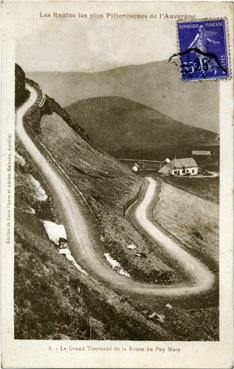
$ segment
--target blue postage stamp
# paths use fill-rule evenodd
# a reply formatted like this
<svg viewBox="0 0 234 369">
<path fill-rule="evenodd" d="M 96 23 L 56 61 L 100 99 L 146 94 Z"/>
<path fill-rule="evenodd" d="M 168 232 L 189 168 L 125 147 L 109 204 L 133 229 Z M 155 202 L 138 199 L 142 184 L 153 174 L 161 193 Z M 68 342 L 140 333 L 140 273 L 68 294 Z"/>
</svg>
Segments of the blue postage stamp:
<svg viewBox="0 0 234 369">
<path fill-rule="evenodd" d="M 195 80 L 228 79 L 229 75 L 228 54 L 225 19 L 218 19 L 216 20 L 210 20 L 182 21 L 177 23 L 178 31 L 179 46 L 180 52 L 174 55 L 180 56 L 180 68 L 182 79 L 186 81 Z"/>
</svg>

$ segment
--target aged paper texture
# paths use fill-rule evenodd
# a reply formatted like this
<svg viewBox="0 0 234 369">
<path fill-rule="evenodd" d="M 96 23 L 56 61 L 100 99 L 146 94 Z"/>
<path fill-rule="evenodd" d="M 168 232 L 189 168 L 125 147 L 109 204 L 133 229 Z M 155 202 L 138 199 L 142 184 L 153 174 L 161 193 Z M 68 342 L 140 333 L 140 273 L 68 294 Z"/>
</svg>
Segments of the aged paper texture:
<svg viewBox="0 0 234 369">
<path fill-rule="evenodd" d="M 1 293 L 2 367 L 11 368 L 231 368 L 233 361 L 233 108 L 233 6 L 230 2 L 63 1 L 7 1 L 2 4 L 2 51 L 1 66 L 2 76 L 1 177 Z"/>
</svg>

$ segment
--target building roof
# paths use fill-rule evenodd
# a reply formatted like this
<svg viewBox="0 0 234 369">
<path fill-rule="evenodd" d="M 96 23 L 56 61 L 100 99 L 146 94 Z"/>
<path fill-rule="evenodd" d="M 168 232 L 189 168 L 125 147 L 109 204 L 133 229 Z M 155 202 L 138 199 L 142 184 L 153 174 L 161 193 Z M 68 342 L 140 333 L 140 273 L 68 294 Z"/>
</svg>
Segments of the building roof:
<svg viewBox="0 0 234 369">
<path fill-rule="evenodd" d="M 183 167 L 187 168 L 196 167 L 198 166 L 196 162 L 193 158 L 182 158 L 178 159 L 173 159 L 169 164 L 172 168 L 177 169 L 183 168 Z"/>
<path fill-rule="evenodd" d="M 170 173 L 171 170 L 174 169 L 191 168 L 198 167 L 197 163 L 196 162 L 193 158 L 181 158 L 179 159 L 174 159 L 169 163 L 160 168 L 159 173 L 163 173 L 166 174 Z"/>
<path fill-rule="evenodd" d="M 168 164 L 164 165 L 164 166 L 160 168 L 158 172 L 164 174 L 169 174 L 171 170 L 171 168 L 170 164 Z"/>
<path fill-rule="evenodd" d="M 193 150 L 192 153 L 194 155 L 209 155 L 212 153 L 210 151 L 200 150 Z"/>
</svg>

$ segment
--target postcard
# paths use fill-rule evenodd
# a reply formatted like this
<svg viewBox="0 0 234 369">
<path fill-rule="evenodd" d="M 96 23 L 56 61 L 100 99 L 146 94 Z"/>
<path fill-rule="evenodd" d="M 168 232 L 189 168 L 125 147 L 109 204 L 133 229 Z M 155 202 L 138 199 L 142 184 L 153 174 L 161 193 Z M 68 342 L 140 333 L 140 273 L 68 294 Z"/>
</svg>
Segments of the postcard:
<svg viewBox="0 0 234 369">
<path fill-rule="evenodd" d="M 232 368 L 233 362 L 233 71 L 233 6 L 232 2 L 174 1 L 85 1 L 7 1 L 2 3 L 2 65 L 1 190 L 1 286 L 2 368 Z"/>
</svg>

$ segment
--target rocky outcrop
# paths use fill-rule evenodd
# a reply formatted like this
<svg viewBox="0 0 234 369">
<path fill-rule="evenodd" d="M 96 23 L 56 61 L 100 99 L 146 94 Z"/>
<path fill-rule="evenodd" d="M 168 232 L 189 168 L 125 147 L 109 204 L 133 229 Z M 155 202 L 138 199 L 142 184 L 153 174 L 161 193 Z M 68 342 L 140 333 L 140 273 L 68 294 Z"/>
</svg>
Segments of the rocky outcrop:
<svg viewBox="0 0 234 369">
<path fill-rule="evenodd" d="M 53 113 L 57 113 L 64 121 L 70 125 L 72 124 L 71 119 L 68 113 L 52 98 L 47 95 L 46 94 L 46 99 L 44 104 L 41 109 L 41 116 L 45 115 L 43 114 L 49 115 Z"/>
<path fill-rule="evenodd" d="M 25 74 L 22 68 L 17 64 L 15 64 L 15 106 L 18 107 L 25 101 L 28 96 L 28 92 L 25 87 Z"/>
<path fill-rule="evenodd" d="M 38 103 L 44 96 L 45 100 L 41 106 L 37 104 L 30 111 L 27 116 L 26 121 L 30 120 L 31 126 L 39 135 L 40 132 L 40 122 L 41 118 L 45 115 L 50 115 L 56 113 L 69 125 L 73 128 L 75 128 L 76 132 L 80 134 L 84 139 L 88 139 L 83 130 L 79 125 L 78 122 L 73 123 L 67 111 L 60 106 L 54 99 L 44 93 L 41 88 L 40 85 L 33 80 L 26 77 L 24 70 L 16 62 L 15 67 L 15 107 L 17 108 L 25 101 L 29 94 L 28 90 L 26 88 L 26 82 L 32 86 L 37 90 L 38 94 Z"/>
</svg>

